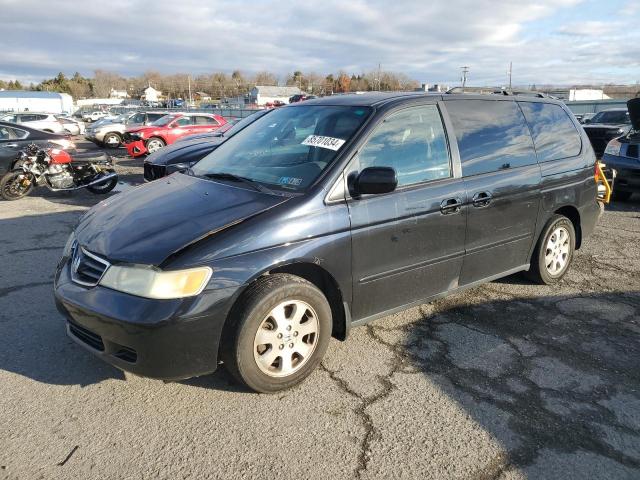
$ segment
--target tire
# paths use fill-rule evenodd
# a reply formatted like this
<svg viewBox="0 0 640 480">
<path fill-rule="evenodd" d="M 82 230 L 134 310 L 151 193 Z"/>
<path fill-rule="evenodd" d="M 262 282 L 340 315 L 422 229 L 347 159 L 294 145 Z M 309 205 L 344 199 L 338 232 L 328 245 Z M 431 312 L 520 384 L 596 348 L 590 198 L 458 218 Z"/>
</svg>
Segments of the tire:
<svg viewBox="0 0 640 480">
<path fill-rule="evenodd" d="M 102 183 L 101 183 L 86 187 L 88 191 L 94 194 L 106 194 L 114 189 L 118 182 L 118 178 L 117 176 Z M 111 170 L 107 173 L 112 173 L 115 171 Z"/>
<path fill-rule="evenodd" d="M 102 144 L 108 148 L 119 148 L 122 143 L 122 138 L 120 134 L 116 132 L 110 132 L 105 135 L 103 139 Z"/>
<path fill-rule="evenodd" d="M 612 197 L 614 201 L 618 201 L 625 202 L 629 200 L 632 195 L 633 192 L 625 191 L 616 191 L 614 188 L 614 191 L 612 195 Z"/>
<path fill-rule="evenodd" d="M 146 141 L 146 146 L 148 154 L 153 153 L 166 145 L 166 143 L 162 138 L 156 137 L 152 137 Z"/>
<path fill-rule="evenodd" d="M 263 277 L 252 284 L 236 303 L 225 326 L 221 346 L 221 355 L 225 368 L 240 382 L 256 392 L 273 393 L 290 388 L 302 382 L 320 363 L 326 351 L 331 336 L 332 324 L 331 308 L 323 293 L 313 284 L 297 276 L 286 274 L 276 274 Z M 281 317 L 280 324 L 275 317 Z"/>
<path fill-rule="evenodd" d="M 530 269 L 527 273 L 527 277 L 534 282 L 541 284 L 550 285 L 558 283 L 564 276 L 568 270 L 574 255 L 575 247 L 575 230 L 573 224 L 568 218 L 561 215 L 554 215 L 548 222 L 541 235 L 532 256 Z"/>
<path fill-rule="evenodd" d="M 33 175 L 25 173 L 23 170 L 14 170 L 4 175 L 0 181 L 0 194 L 4 200 L 11 201 L 15 201 L 28 195 L 34 189 L 34 180 Z M 16 185 L 15 182 L 21 182 L 20 177 L 25 177 L 30 183 L 26 186 L 22 185 Z"/>
</svg>

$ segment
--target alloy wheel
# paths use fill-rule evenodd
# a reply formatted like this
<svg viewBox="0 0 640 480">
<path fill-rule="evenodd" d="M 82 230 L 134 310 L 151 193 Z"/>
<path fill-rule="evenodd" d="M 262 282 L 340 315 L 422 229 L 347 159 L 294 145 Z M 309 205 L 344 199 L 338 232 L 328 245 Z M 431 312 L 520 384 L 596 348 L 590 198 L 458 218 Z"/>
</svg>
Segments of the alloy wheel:
<svg viewBox="0 0 640 480">
<path fill-rule="evenodd" d="M 288 300 L 277 305 L 262 321 L 256 333 L 254 340 L 254 360 L 262 372 L 273 377 L 282 377 L 291 375 L 300 369 L 312 356 L 317 344 L 319 336 L 319 323 L 316 312 L 308 303 L 298 300 Z"/>
<path fill-rule="evenodd" d="M 548 239 L 545 251 L 545 266 L 549 274 L 556 276 L 562 273 L 568 264 L 570 249 L 570 236 L 568 231 L 564 226 L 559 226 L 552 232 Z"/>
</svg>

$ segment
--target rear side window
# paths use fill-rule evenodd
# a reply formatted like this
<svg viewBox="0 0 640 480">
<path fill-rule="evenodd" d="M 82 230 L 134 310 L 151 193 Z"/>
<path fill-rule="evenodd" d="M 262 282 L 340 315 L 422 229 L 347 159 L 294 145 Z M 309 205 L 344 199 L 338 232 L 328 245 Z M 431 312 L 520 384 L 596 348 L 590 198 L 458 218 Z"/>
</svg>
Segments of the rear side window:
<svg viewBox="0 0 640 480">
<path fill-rule="evenodd" d="M 213 117 L 203 116 L 195 116 L 194 119 L 194 123 L 197 125 L 217 125 L 218 123 Z"/>
<path fill-rule="evenodd" d="M 517 104 L 513 101 L 479 100 L 453 100 L 445 103 L 453 124 L 458 144 L 461 159 L 463 176 L 468 176 L 497 171 L 502 169 L 513 168 L 537 163 L 531 136 L 523 115 Z"/>
<path fill-rule="evenodd" d="M 175 121 L 174 126 L 187 126 L 192 124 L 192 119 L 189 117 L 180 117 Z"/>
<path fill-rule="evenodd" d="M 439 111 L 437 105 L 426 105 L 418 107 L 407 108 L 386 118 L 376 129 L 358 155 L 359 170 L 369 167 L 376 166 L 393 167 L 396 172 L 399 186 L 414 184 L 451 177 L 451 172 L 448 147 Z"/>
<path fill-rule="evenodd" d="M 520 105 L 531 130 L 539 161 L 544 162 L 578 155 L 581 150 L 581 138 L 571 119 L 560 106 L 552 104 L 533 102 L 521 102 Z"/>
</svg>

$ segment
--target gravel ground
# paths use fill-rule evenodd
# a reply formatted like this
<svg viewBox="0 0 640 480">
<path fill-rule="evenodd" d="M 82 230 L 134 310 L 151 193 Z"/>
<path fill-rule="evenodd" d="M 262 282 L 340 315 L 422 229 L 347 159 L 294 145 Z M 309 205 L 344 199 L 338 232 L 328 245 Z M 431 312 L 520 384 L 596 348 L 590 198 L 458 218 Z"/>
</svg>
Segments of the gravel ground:
<svg viewBox="0 0 640 480">
<path fill-rule="evenodd" d="M 640 198 L 608 207 L 595 234 L 585 242 L 564 282 L 554 287 L 535 286 L 515 275 L 458 295 L 412 309 L 353 330 L 347 343 L 333 340 L 322 366 L 301 387 L 276 395 L 258 395 L 241 390 L 222 369 L 210 376 L 172 384 L 131 376 L 99 361 L 65 337 L 63 319 L 53 306 L 52 273 L 67 236 L 84 210 L 100 199 L 88 193 L 61 194 L 42 191 L 17 202 L 0 202 L 0 313 L 0 478 L 49 479 L 88 478 L 306 478 L 563 479 L 640 479 Z M 141 161 L 125 159 L 119 150 L 120 192 L 141 181 Z"/>
</svg>

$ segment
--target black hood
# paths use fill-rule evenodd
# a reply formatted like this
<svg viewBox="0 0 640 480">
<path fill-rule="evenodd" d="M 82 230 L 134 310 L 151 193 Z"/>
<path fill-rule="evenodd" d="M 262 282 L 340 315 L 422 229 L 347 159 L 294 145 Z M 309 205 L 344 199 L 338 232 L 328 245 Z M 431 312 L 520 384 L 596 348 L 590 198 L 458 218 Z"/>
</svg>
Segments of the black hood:
<svg viewBox="0 0 640 480">
<path fill-rule="evenodd" d="M 200 153 L 204 155 L 212 151 L 224 141 L 221 137 L 206 141 L 200 140 L 196 141 L 182 142 L 167 146 L 150 155 L 145 161 L 147 163 L 152 163 L 155 165 L 168 165 L 181 162 L 181 157 L 194 155 Z"/>
<path fill-rule="evenodd" d="M 113 261 L 159 265 L 168 257 L 188 245 L 286 201 L 288 197 L 267 194 L 182 174 L 175 174 L 164 180 L 158 180 L 113 197 L 94 206 L 83 218 L 76 230 L 76 234 L 79 244 L 88 250 Z"/>
<path fill-rule="evenodd" d="M 636 131 L 640 131 L 640 98 L 631 99 L 627 102 L 627 106 L 629 114 L 633 129 Z"/>
</svg>

